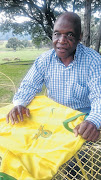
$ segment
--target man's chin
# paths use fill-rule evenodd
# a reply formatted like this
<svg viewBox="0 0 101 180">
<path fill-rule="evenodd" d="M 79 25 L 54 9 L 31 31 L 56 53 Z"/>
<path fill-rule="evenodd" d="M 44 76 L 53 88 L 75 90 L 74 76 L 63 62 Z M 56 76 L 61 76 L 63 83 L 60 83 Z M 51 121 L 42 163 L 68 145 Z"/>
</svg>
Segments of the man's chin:
<svg viewBox="0 0 101 180">
<path fill-rule="evenodd" d="M 65 53 L 56 52 L 57 56 L 61 59 L 63 58 L 64 59 L 68 57 Z"/>
</svg>

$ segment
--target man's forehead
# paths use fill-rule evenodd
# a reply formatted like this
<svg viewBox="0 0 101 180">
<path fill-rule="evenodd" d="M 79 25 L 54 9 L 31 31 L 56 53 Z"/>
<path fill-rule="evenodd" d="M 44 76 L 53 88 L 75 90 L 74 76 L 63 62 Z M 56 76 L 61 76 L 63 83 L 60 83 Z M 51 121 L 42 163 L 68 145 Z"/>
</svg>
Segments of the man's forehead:
<svg viewBox="0 0 101 180">
<path fill-rule="evenodd" d="M 73 24 L 70 20 L 66 19 L 59 18 L 54 25 L 54 30 L 58 28 L 61 29 L 59 28 L 64 29 L 65 29 L 69 28 L 74 29 L 74 25 Z"/>
<path fill-rule="evenodd" d="M 65 20 L 70 21 L 72 21 L 73 22 L 75 18 L 75 14 L 70 12 L 69 12 L 62 14 L 57 18 L 56 23 L 59 21 Z"/>
</svg>

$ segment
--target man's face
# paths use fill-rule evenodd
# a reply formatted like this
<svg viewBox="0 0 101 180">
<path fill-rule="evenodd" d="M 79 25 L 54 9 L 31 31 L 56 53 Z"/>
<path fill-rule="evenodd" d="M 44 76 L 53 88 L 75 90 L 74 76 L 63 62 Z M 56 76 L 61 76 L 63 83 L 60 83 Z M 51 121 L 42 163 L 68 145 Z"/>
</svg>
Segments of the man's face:
<svg viewBox="0 0 101 180">
<path fill-rule="evenodd" d="M 66 19 L 65 21 L 65 17 L 63 20 L 63 18 L 59 18 L 57 22 L 55 23 L 53 33 L 53 45 L 57 55 L 61 60 L 63 59 L 67 59 L 71 56 L 73 57 L 76 47 L 78 43 L 78 39 L 77 41 L 75 37 L 75 32 L 73 24 L 68 20 Z"/>
</svg>

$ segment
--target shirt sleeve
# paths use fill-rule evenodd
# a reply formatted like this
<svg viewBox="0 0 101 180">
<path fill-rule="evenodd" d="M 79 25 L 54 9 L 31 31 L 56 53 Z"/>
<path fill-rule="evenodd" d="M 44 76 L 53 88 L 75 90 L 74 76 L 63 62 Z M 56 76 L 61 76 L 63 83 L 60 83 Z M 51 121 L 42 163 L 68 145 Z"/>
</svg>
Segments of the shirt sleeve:
<svg viewBox="0 0 101 180">
<path fill-rule="evenodd" d="M 24 79 L 23 80 L 17 92 L 14 96 L 13 100 L 13 104 L 16 106 L 18 105 L 27 106 L 35 96 L 37 92 L 38 93 L 41 92 L 43 84 L 44 70 L 44 68 L 41 60 L 39 59 L 37 59 L 31 68 L 28 72 Z"/>
<path fill-rule="evenodd" d="M 98 60 L 99 63 L 95 62 L 97 63 L 93 64 L 90 66 L 88 85 L 90 93 L 89 92 L 89 97 L 91 104 L 91 110 L 88 117 L 87 118 L 88 121 L 90 121 L 95 124 L 98 129 L 101 127 L 101 58 L 99 62 Z"/>
</svg>

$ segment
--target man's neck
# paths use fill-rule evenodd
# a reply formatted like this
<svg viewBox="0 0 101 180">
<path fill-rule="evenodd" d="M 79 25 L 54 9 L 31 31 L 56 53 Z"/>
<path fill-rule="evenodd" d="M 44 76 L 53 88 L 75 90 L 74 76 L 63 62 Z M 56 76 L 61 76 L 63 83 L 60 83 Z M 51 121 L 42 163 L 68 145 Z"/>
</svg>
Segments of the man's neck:
<svg viewBox="0 0 101 180">
<path fill-rule="evenodd" d="M 67 67 L 74 59 L 74 56 L 70 56 L 67 58 L 62 58 L 61 60 L 63 64 Z"/>
</svg>

